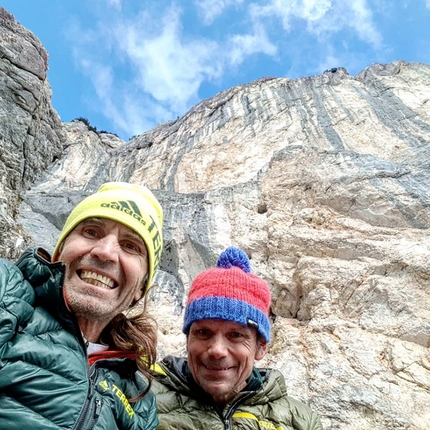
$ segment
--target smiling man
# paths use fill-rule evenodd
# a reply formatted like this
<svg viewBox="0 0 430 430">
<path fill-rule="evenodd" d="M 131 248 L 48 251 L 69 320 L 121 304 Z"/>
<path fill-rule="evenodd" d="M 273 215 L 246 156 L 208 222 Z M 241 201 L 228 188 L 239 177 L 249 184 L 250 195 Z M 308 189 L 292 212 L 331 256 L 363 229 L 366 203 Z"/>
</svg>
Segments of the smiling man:
<svg viewBox="0 0 430 430">
<path fill-rule="evenodd" d="M 146 313 L 143 301 L 151 284 L 161 256 L 163 211 L 159 203 L 147 187 L 119 182 L 103 184 L 96 193 L 84 199 L 70 214 L 64 226 L 51 258 L 45 250 L 37 248 L 27 250 L 15 265 L 0 259 L 0 427 L 9 429 L 110 429 L 155 429 L 158 423 L 154 395 L 149 391 L 148 368 L 154 361 L 156 354 L 156 327 L 153 319 Z"/>
<path fill-rule="evenodd" d="M 219 256 L 217 267 L 208 269 L 197 276 L 191 285 L 184 317 L 183 331 L 186 335 L 188 359 L 169 356 L 153 367 L 155 379 L 152 390 L 156 393 L 160 424 L 157 428 L 161 430 L 173 429 L 190 430 L 202 429 L 211 430 L 253 430 L 262 429 L 285 430 L 322 430 L 320 418 L 307 406 L 288 396 L 284 378 L 279 371 L 271 369 L 258 369 L 253 365 L 266 354 L 270 338 L 269 310 L 271 301 L 270 288 L 264 280 L 252 274 L 249 259 L 241 249 L 231 247 Z"/>
</svg>

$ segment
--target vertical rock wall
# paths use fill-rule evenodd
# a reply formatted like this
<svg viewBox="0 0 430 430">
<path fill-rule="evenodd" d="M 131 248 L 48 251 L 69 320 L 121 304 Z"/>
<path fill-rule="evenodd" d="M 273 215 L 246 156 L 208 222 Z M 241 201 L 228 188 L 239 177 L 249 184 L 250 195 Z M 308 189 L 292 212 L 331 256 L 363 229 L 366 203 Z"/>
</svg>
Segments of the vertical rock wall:
<svg viewBox="0 0 430 430">
<path fill-rule="evenodd" d="M 0 7 L 0 166 L 0 238 L 0 255 L 7 257 L 14 257 L 23 250 L 30 239 L 17 225 L 18 208 L 21 201 L 21 191 L 42 172 L 51 163 L 62 154 L 62 143 L 64 139 L 61 121 L 51 104 L 51 89 L 46 77 L 48 65 L 48 54 L 36 37 L 14 20 L 13 16 Z"/>
</svg>

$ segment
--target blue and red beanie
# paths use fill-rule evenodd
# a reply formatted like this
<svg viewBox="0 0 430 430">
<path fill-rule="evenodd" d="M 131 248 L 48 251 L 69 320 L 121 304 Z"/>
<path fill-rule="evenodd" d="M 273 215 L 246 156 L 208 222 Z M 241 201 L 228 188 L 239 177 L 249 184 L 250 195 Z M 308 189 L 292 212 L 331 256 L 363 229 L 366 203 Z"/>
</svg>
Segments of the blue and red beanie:
<svg viewBox="0 0 430 430">
<path fill-rule="evenodd" d="M 197 275 L 190 288 L 184 319 L 183 332 L 187 334 L 193 322 L 205 319 L 221 319 L 256 328 L 258 332 L 266 341 L 270 343 L 270 333 L 269 310 L 271 302 L 271 295 L 269 286 L 263 279 L 251 273 L 251 265 L 246 253 L 240 249 L 233 247 L 228 247 L 220 256 L 217 263 L 217 267 L 210 268 Z"/>
</svg>

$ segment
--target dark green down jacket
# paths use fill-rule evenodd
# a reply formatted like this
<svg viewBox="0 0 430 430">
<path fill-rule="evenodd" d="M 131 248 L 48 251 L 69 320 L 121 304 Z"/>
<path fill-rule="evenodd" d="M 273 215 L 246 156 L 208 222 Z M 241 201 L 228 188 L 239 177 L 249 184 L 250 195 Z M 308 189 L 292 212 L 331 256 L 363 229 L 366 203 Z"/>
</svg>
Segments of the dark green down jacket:
<svg viewBox="0 0 430 430">
<path fill-rule="evenodd" d="M 254 369 L 253 375 L 248 382 L 248 386 L 220 411 L 214 405 L 210 397 L 194 382 L 188 369 L 188 365 L 186 359 L 169 356 L 155 366 L 154 371 L 155 379 L 152 384 L 152 389 L 157 398 L 157 406 L 160 423 L 157 429 L 162 430 L 294 430 L 322 430 L 322 426 L 316 413 L 312 412 L 309 407 L 287 395 L 284 377 L 279 371 L 266 369 Z"/>
<path fill-rule="evenodd" d="M 146 384 L 139 374 L 134 360 L 119 352 L 107 351 L 106 358 L 98 359 L 89 367 L 85 344 L 75 318 L 66 308 L 62 293 L 64 266 L 60 263 L 51 264 L 34 250 L 27 250 L 16 265 L 0 258 L 0 428 L 10 430 L 102 429 L 106 430 L 123 429 L 131 430 L 156 428 L 158 422 L 154 395 L 150 393 L 136 403 L 129 403 L 127 399 L 137 395 L 145 389 Z"/>
</svg>

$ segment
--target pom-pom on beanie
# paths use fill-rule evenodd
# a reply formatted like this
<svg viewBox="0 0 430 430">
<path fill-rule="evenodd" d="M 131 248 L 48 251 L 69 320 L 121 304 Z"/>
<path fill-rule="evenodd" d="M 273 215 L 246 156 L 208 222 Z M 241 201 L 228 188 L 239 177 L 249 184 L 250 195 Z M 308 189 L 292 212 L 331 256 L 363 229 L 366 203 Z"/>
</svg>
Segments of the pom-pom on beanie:
<svg viewBox="0 0 430 430">
<path fill-rule="evenodd" d="M 88 218 L 107 218 L 127 226 L 141 236 L 145 243 L 148 252 L 149 266 L 145 294 L 151 284 L 160 260 L 162 251 L 162 235 L 163 213 L 161 206 L 151 191 L 146 186 L 122 182 L 109 182 L 100 186 L 96 193 L 87 197 L 74 208 L 67 219 L 52 255 L 52 261 L 57 261 L 61 244 L 67 236 L 79 223 Z"/>
<path fill-rule="evenodd" d="M 269 286 L 263 279 L 251 273 L 251 265 L 246 253 L 240 249 L 233 247 L 228 247 L 220 256 L 217 263 L 217 267 L 210 268 L 197 275 L 192 284 L 188 296 L 184 319 L 183 332 L 187 334 L 193 322 L 205 319 L 221 319 L 256 328 L 258 332 L 266 341 L 270 343 L 270 331 L 269 310 L 271 302 L 271 295 Z"/>
</svg>

